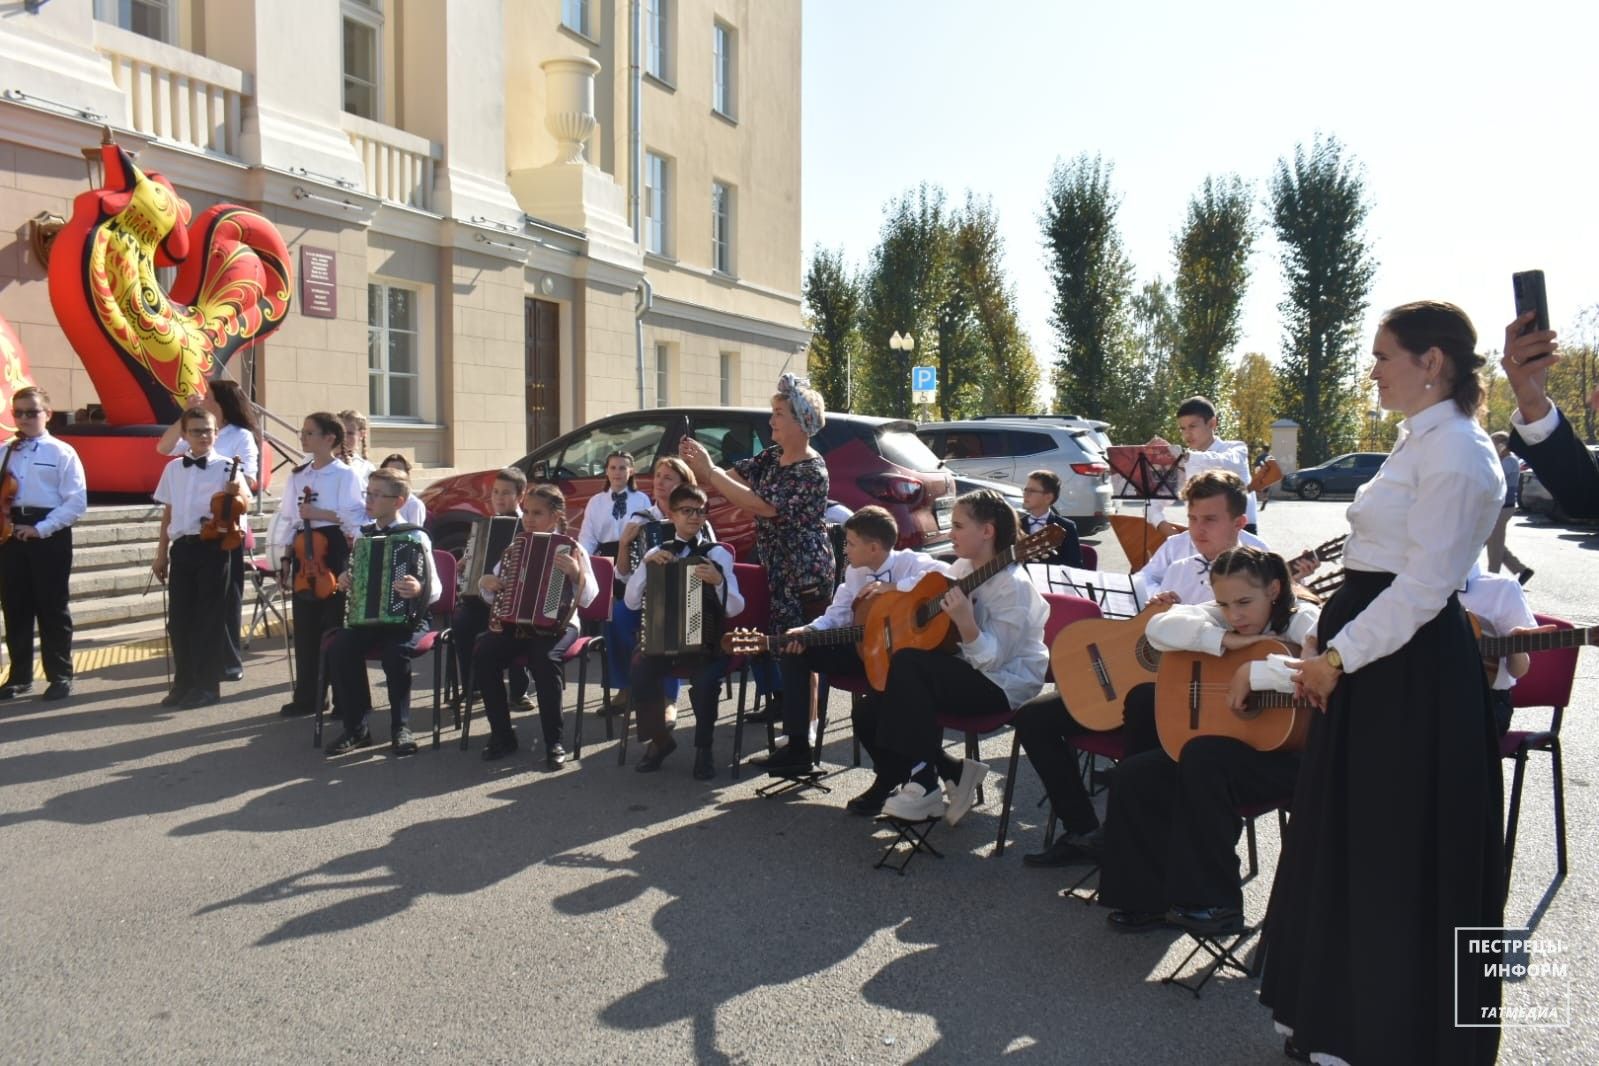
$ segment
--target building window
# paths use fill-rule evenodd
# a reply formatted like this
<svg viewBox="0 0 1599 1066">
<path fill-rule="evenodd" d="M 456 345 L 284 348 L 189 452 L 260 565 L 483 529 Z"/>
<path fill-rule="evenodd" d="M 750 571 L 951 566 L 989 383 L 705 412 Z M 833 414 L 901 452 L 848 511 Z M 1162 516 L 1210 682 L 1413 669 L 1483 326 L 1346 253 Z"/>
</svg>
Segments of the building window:
<svg viewBox="0 0 1599 1066">
<path fill-rule="evenodd" d="M 374 121 L 381 121 L 380 43 L 383 20 L 380 0 L 342 0 L 343 73 L 343 111 Z"/>
<path fill-rule="evenodd" d="M 671 81 L 669 13 L 670 0 L 646 0 L 647 5 L 645 14 L 647 39 L 646 72 L 663 81 Z"/>
<path fill-rule="evenodd" d="M 589 0 L 562 0 L 562 24 L 568 28 L 586 37 L 592 37 Z"/>
<path fill-rule="evenodd" d="M 419 352 L 418 297 L 416 292 L 383 284 L 369 284 L 369 409 L 374 416 L 394 418 L 419 418 L 418 402 Z"/>
<path fill-rule="evenodd" d="M 663 343 L 656 344 L 656 377 L 657 407 L 667 406 L 671 401 L 670 390 L 671 346 Z"/>
<path fill-rule="evenodd" d="M 728 118 L 734 117 L 736 96 L 735 73 L 735 34 L 731 28 L 720 22 L 716 22 L 713 27 L 713 107 L 715 111 Z"/>
<path fill-rule="evenodd" d="M 728 407 L 733 405 L 736 387 L 737 353 L 733 352 L 722 351 L 719 358 L 720 406 Z"/>
<path fill-rule="evenodd" d="M 716 271 L 730 275 L 734 274 L 733 251 L 734 194 L 731 186 L 721 182 L 712 182 L 712 266 Z"/>
<path fill-rule="evenodd" d="M 647 153 L 645 169 L 645 240 L 646 250 L 659 255 L 668 255 L 670 247 L 669 210 L 670 199 L 669 178 L 670 167 L 666 159 L 653 153 Z"/>
<path fill-rule="evenodd" d="M 94 13 L 98 20 L 116 25 L 123 29 L 164 43 L 176 43 L 175 22 L 176 0 L 95 0 Z"/>
</svg>

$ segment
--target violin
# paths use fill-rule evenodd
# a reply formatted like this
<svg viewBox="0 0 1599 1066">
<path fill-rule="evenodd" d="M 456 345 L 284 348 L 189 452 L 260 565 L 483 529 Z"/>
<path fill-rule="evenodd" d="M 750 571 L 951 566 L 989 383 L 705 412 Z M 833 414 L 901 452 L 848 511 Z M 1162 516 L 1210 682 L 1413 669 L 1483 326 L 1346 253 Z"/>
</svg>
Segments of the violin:
<svg viewBox="0 0 1599 1066">
<path fill-rule="evenodd" d="M 17 440 L 13 440 L 7 447 L 4 460 L 0 462 L 0 545 L 12 539 L 16 527 L 11 516 L 19 490 L 20 485 L 15 476 L 9 473 L 9 463 L 17 445 Z"/>
<path fill-rule="evenodd" d="M 328 540 L 325 533 L 314 530 L 309 519 L 303 522 L 302 532 L 294 538 L 294 551 L 297 564 L 293 587 L 296 593 L 309 593 L 314 599 L 323 600 L 331 598 L 337 590 L 337 578 L 327 563 Z M 308 486 L 305 490 L 301 502 L 305 504 L 315 503 L 317 496 L 316 492 Z"/>
<path fill-rule="evenodd" d="M 232 552 L 241 546 L 243 539 L 241 520 L 247 508 L 236 477 L 242 460 L 236 455 L 230 464 L 226 488 L 214 493 L 210 505 L 210 516 L 202 522 L 200 534 L 202 540 L 218 542 L 223 551 Z"/>
</svg>

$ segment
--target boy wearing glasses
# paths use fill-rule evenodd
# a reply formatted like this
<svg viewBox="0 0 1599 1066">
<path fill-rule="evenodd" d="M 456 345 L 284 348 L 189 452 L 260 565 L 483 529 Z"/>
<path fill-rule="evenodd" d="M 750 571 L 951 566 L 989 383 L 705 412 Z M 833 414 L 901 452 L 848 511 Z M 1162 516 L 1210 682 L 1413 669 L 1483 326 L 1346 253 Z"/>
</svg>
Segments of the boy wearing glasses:
<svg viewBox="0 0 1599 1066">
<path fill-rule="evenodd" d="M 728 550 L 703 536 L 707 505 L 707 494 L 695 486 L 683 485 L 673 491 L 668 503 L 676 537 L 649 553 L 628 579 L 624 600 L 635 611 L 642 610 L 648 567 L 692 556 L 701 559 L 696 572 L 704 585 L 705 611 L 718 613 L 724 621 L 741 613 L 745 605 L 734 573 L 734 561 Z M 646 752 L 635 769 L 639 772 L 655 772 L 677 746 L 666 723 L 664 682 L 674 669 L 690 665 L 689 661 L 666 656 L 651 656 L 639 653 L 630 673 L 639 737 L 649 742 Z M 696 717 L 694 778 L 708 781 L 715 776 L 712 747 L 721 679 L 728 659 L 718 650 L 695 666 L 689 697 Z"/>
<path fill-rule="evenodd" d="M 344 724 L 343 734 L 326 749 L 329 756 L 338 756 L 373 743 L 366 720 L 372 707 L 365 662 L 367 652 L 381 651 L 391 708 L 391 748 L 398 757 L 415 754 L 418 746 L 408 726 L 412 680 L 411 654 L 428 630 L 428 614 L 423 610 L 414 626 L 388 625 L 338 629 L 326 656 L 334 691 L 334 702 Z M 402 471 L 380 467 L 370 474 L 364 499 L 373 523 L 361 529 L 363 537 L 388 532 L 415 533 L 421 543 L 427 582 L 409 574 L 394 581 L 393 589 L 401 598 L 412 601 L 424 596 L 429 607 L 440 598 L 442 587 L 432 560 L 432 542 L 421 528 L 398 521 L 398 513 L 410 495 L 409 476 Z M 347 594 L 351 577 L 347 568 L 338 583 Z"/>
<path fill-rule="evenodd" d="M 0 691 L 0 700 L 8 700 L 31 690 L 33 670 L 33 631 L 37 621 L 40 656 L 49 685 L 41 698 L 56 701 L 70 695 L 73 671 L 71 649 L 72 621 L 68 604 L 68 583 L 72 562 L 72 526 L 87 509 L 87 490 L 83 467 L 75 450 L 47 433 L 47 424 L 52 412 L 46 391 L 29 385 L 15 392 L 11 404 L 18 435 L 6 446 L 7 473 L 16 479 L 19 488 L 12 505 L 13 536 L 0 547 L 0 607 L 3 611 L 11 671 Z"/>
<path fill-rule="evenodd" d="M 1054 525 L 1062 529 L 1065 535 L 1055 552 L 1037 561 L 1049 565 L 1061 565 L 1080 568 L 1082 564 L 1081 548 L 1075 522 L 1053 511 L 1060 493 L 1061 483 L 1059 476 L 1046 468 L 1031 471 L 1023 491 L 1024 509 L 1020 516 L 1020 533 L 1025 536 L 1041 531 L 1045 526 Z"/>
<path fill-rule="evenodd" d="M 229 557 L 218 541 L 201 537 L 202 526 L 211 516 L 212 497 L 228 488 L 231 461 L 215 454 L 216 420 L 209 410 L 199 404 L 186 409 L 179 421 L 189 453 L 168 461 L 153 496 L 164 508 L 157 553 L 151 569 L 160 581 L 170 582 L 167 625 L 173 657 L 173 688 L 159 703 L 166 708 L 194 709 L 218 703 L 226 635 L 225 622 L 226 592 L 229 580 Z M 251 498 L 242 468 L 231 475 L 246 502 Z"/>
</svg>

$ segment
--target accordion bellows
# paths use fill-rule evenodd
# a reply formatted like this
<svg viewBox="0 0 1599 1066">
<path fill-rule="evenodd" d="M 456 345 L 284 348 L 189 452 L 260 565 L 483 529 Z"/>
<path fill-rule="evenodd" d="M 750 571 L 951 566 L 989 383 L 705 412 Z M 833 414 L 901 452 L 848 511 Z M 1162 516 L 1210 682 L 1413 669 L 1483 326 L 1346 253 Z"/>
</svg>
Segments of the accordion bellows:
<svg viewBox="0 0 1599 1066">
<path fill-rule="evenodd" d="M 642 653 L 651 656 L 678 656 L 704 654 L 713 651 L 712 636 L 707 626 L 705 586 L 696 573 L 697 566 L 706 561 L 703 557 L 690 556 L 667 563 L 647 566 L 643 598 Z"/>
<path fill-rule="evenodd" d="M 415 576 L 426 588 L 429 561 L 420 528 L 415 526 L 396 526 L 389 529 L 360 537 L 353 544 L 349 566 L 350 584 L 346 606 L 346 626 L 351 627 L 380 626 L 416 626 L 427 607 L 426 595 L 405 600 L 394 589 L 394 583 L 405 576 Z"/>
<path fill-rule="evenodd" d="M 577 548 L 576 540 L 563 534 L 522 532 L 514 538 L 500 559 L 500 584 L 491 609 L 491 627 L 519 626 L 545 633 L 559 633 L 567 629 L 576 607 L 576 585 L 553 564 L 561 554 L 571 555 Z"/>
<path fill-rule="evenodd" d="M 459 595 L 477 595 L 480 579 L 498 564 L 504 552 L 521 528 L 520 519 L 514 516 L 474 516 L 461 562 L 458 590 Z"/>
</svg>

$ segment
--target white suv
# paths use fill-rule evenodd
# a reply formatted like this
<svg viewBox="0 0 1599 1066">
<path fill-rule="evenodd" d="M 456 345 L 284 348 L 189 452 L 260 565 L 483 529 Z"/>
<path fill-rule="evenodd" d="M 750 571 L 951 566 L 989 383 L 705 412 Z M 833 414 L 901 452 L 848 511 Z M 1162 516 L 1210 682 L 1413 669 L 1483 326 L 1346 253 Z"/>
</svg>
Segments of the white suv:
<svg viewBox="0 0 1599 1066">
<path fill-rule="evenodd" d="M 1062 487 L 1056 510 L 1074 521 L 1083 535 L 1105 526 L 1112 496 L 1109 467 L 1090 427 L 1075 427 L 1044 419 L 1016 419 L 983 418 L 963 421 L 921 424 L 916 434 L 957 474 L 1022 486 L 1033 469 L 1052 469 L 1061 479 Z"/>
</svg>

